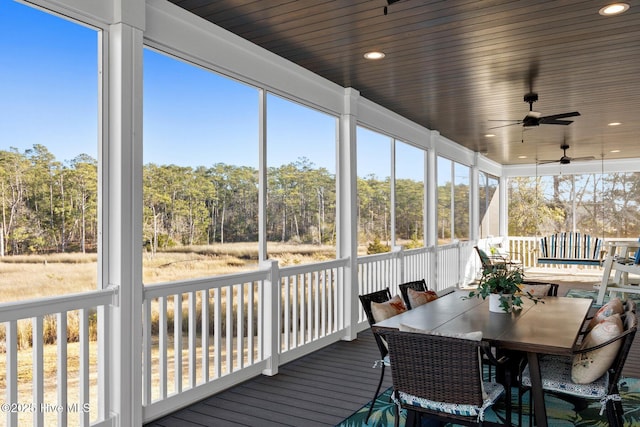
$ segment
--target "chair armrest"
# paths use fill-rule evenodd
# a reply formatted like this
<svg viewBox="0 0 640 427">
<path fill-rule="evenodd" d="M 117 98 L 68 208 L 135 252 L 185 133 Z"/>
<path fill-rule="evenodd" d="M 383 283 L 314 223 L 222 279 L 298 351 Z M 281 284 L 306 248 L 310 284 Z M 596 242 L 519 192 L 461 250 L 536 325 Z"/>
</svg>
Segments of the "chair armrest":
<svg viewBox="0 0 640 427">
<path fill-rule="evenodd" d="M 634 330 L 628 329 L 621 333 L 615 337 L 608 340 L 600 344 L 593 346 L 581 349 L 577 349 L 573 351 L 573 354 L 576 355 L 585 353 L 596 350 L 612 343 L 623 338 Z"/>
</svg>

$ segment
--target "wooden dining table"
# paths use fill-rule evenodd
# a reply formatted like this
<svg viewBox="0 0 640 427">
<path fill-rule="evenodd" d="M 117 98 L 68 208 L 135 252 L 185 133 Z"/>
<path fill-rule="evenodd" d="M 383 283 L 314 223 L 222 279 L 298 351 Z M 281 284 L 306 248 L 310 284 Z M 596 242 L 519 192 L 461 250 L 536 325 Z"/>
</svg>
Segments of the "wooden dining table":
<svg viewBox="0 0 640 427">
<path fill-rule="evenodd" d="M 494 313 L 489 311 L 488 299 L 466 298 L 469 292 L 457 290 L 428 303 L 397 315 L 373 325 L 374 332 L 386 329 L 398 329 L 401 324 L 425 330 L 430 330 L 444 334 L 454 334 L 481 331 L 484 340 L 499 349 L 520 351 L 526 354 L 529 365 L 532 385 L 531 394 L 535 409 L 536 426 L 543 427 L 548 425 L 539 365 L 539 355 L 547 354 L 571 356 L 583 325 L 593 301 L 586 298 L 546 297 L 536 304 L 531 300 L 524 298 L 522 308 L 511 313 Z"/>
</svg>

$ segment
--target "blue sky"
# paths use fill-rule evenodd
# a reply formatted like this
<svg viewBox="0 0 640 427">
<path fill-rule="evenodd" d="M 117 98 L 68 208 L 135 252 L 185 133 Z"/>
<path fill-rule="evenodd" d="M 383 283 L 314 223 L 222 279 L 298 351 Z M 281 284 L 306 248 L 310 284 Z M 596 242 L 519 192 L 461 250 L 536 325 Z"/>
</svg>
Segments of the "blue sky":
<svg viewBox="0 0 640 427">
<path fill-rule="evenodd" d="M 258 113 L 259 101 L 257 89 L 146 48 L 144 55 L 144 70 L 145 162 L 166 163 L 166 153 L 172 152 L 171 162 L 184 165 L 221 162 L 229 164 L 258 166 Z M 270 94 L 267 98 L 268 165 L 275 166 L 290 163 L 302 157 L 310 158 L 317 165 L 335 172 L 335 118 Z M 190 150 L 176 150 L 176 141 L 186 141 Z"/>
<path fill-rule="evenodd" d="M 59 18 L 8 0 L 0 0 L 0 81 L 2 85 L 2 95 L 0 99 L 0 132 L 2 149 L 15 147 L 22 151 L 36 144 L 45 145 L 60 160 L 70 160 L 82 152 L 95 156 L 97 151 L 97 48 L 97 32 L 78 25 L 73 25 Z"/>
<path fill-rule="evenodd" d="M 0 79 L 3 95 L 0 99 L 0 149 L 17 148 L 20 152 L 42 143 L 60 161 L 69 161 L 84 152 L 97 159 L 98 125 L 98 31 L 10 0 L 0 0 Z M 182 166 L 209 166 L 219 163 L 258 167 L 258 93 L 257 89 L 146 48 L 144 58 L 144 161 L 159 164 L 176 164 Z M 335 174 L 335 118 L 270 94 L 267 99 L 268 166 L 277 166 L 307 158 L 317 167 L 324 167 Z M 384 177 L 390 174 L 388 137 L 366 131 L 359 142 L 358 175 Z M 416 155 L 420 150 L 403 148 L 398 154 L 398 177 L 422 179 L 422 155 Z"/>
</svg>

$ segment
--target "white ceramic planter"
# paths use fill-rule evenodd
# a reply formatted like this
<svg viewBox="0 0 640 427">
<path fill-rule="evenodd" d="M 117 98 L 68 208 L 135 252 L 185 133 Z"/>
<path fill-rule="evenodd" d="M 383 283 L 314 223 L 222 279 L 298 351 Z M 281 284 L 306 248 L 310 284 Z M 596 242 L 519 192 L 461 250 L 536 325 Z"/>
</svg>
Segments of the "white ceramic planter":
<svg viewBox="0 0 640 427">
<path fill-rule="evenodd" d="M 489 297 L 489 309 L 491 312 L 500 313 L 508 313 L 510 310 L 505 311 L 501 306 L 500 303 L 500 299 L 501 295 L 499 294 L 490 294 Z M 505 295 L 505 298 L 506 296 L 508 300 L 510 300 L 509 295 Z"/>
</svg>

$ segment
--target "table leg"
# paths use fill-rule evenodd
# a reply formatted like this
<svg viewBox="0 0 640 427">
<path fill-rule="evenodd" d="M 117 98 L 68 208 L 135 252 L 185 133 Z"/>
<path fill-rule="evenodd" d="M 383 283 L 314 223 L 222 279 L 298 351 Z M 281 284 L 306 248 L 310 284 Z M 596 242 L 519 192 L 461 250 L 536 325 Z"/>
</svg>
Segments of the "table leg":
<svg viewBox="0 0 640 427">
<path fill-rule="evenodd" d="M 527 357 L 529 366 L 531 382 L 531 397 L 533 404 L 536 423 L 537 427 L 547 427 L 547 422 L 546 409 L 544 399 L 544 395 L 539 364 L 538 353 L 528 352 Z"/>
</svg>

